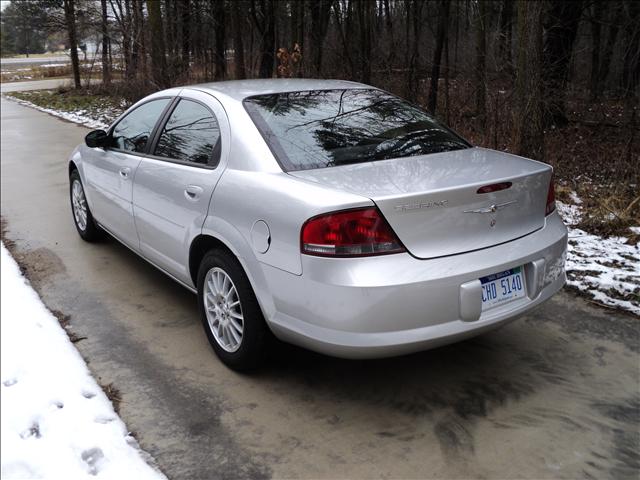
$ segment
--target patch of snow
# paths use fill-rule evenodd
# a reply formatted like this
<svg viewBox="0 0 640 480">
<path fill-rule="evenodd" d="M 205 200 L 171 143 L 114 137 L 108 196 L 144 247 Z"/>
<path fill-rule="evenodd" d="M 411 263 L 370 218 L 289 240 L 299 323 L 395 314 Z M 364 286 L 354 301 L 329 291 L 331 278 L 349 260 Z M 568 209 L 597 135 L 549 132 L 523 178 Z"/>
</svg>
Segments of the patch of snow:
<svg viewBox="0 0 640 480">
<path fill-rule="evenodd" d="M 107 129 L 110 125 L 122 112 L 110 107 L 106 107 L 97 112 L 92 113 L 85 110 L 80 110 L 73 112 L 53 109 L 42 107 L 26 100 L 20 99 L 10 96 L 8 96 L 9 99 L 18 103 L 66 120 L 70 122 L 79 124 L 86 127 L 96 129 Z"/>
<path fill-rule="evenodd" d="M 0 396 L 1 478 L 114 479 L 133 478 L 155 480 L 166 479 L 163 475 L 145 462 L 134 438 L 128 434 L 126 427 L 99 386 L 91 375 L 85 363 L 54 316 L 50 313 L 22 275 L 16 263 L 2 244 L 1 248 L 1 373 Z"/>
<path fill-rule="evenodd" d="M 560 201 L 556 201 L 556 207 L 564 221 L 567 226 L 572 226 L 577 224 L 580 222 L 582 214 L 581 207 L 574 205 L 566 204 Z"/>
<path fill-rule="evenodd" d="M 580 205 L 583 203 L 581 199 L 580 199 L 575 191 L 571 191 L 570 194 L 571 199 L 575 205 Z"/>
<path fill-rule="evenodd" d="M 576 205 L 570 205 L 557 201 L 556 203 L 558 210 L 569 230 L 569 236 L 566 268 L 569 285 L 591 296 L 598 303 L 623 309 L 640 316 L 640 243 L 629 244 L 626 237 L 614 237 L 604 238 L 584 231 L 575 227 L 580 222 L 582 215 L 581 201 Z M 640 233 L 640 227 L 631 227 L 631 232 Z M 580 200 L 573 191 L 571 197 Z"/>
</svg>

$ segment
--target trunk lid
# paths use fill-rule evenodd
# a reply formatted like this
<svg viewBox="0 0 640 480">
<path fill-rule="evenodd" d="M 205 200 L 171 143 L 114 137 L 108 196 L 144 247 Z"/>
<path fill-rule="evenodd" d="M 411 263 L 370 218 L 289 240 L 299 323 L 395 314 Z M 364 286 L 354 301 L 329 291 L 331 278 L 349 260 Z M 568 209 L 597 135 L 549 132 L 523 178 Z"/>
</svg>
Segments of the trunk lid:
<svg viewBox="0 0 640 480">
<path fill-rule="evenodd" d="M 481 148 L 471 148 L 450 152 L 318 169 L 288 172 L 296 177 L 365 196 L 374 201 L 404 245 L 412 255 L 424 259 L 457 254 L 501 244 L 528 234 L 543 227 L 545 219 L 545 206 L 552 170 L 549 165 L 509 154 Z M 487 193 L 478 193 L 479 188 L 498 183 L 511 183 L 508 188 Z"/>
</svg>

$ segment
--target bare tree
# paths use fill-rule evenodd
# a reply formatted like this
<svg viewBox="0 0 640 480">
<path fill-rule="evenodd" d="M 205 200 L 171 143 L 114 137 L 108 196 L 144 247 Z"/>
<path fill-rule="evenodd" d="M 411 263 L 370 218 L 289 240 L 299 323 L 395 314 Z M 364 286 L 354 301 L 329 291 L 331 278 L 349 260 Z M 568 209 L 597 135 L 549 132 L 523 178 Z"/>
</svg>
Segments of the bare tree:
<svg viewBox="0 0 640 480">
<path fill-rule="evenodd" d="M 501 62 L 500 67 L 510 72 L 512 69 L 512 24 L 514 5 L 514 0 L 503 0 L 500 15 L 500 31 L 499 58 Z"/>
<path fill-rule="evenodd" d="M 108 25 L 107 4 L 107 0 L 101 0 L 101 13 L 102 47 L 102 81 L 105 86 L 109 86 L 111 82 L 111 68 L 109 54 L 109 36 Z"/>
<path fill-rule="evenodd" d="M 547 107 L 545 111 L 545 124 L 552 124 L 563 125 L 567 123 L 564 98 L 574 44 L 581 15 L 583 4 L 582 0 L 552 0 L 548 13 L 548 25 L 546 30 L 544 46 L 544 65 L 545 97 L 547 101 Z"/>
<path fill-rule="evenodd" d="M 517 0 L 517 33 L 518 37 L 516 78 L 515 91 L 515 113 L 513 121 L 513 149 L 517 154 L 544 161 L 544 131 L 542 89 L 542 25 L 544 2 Z"/>
<path fill-rule="evenodd" d="M 78 46 L 76 30 L 75 0 L 64 0 L 63 4 L 67 33 L 70 46 L 70 54 L 73 74 L 74 86 L 77 89 L 81 88 L 80 71 L 78 53 Z"/>
<path fill-rule="evenodd" d="M 212 0 L 212 11 L 214 19 L 215 39 L 215 54 L 214 56 L 215 72 L 214 80 L 224 80 L 226 77 L 226 59 L 225 52 L 226 48 L 225 37 L 225 24 L 226 18 L 224 0 Z"/>
<path fill-rule="evenodd" d="M 598 71 L 597 91 L 600 92 L 604 91 L 606 81 L 608 76 L 613 55 L 614 46 L 617 43 L 620 26 L 623 13 L 622 6 L 619 2 L 612 2 L 612 6 L 609 10 L 610 16 L 607 21 L 609 25 L 609 29 L 607 40 L 604 47 L 604 51 L 602 52 L 600 65 Z"/>
<path fill-rule="evenodd" d="M 261 37 L 261 48 L 260 59 L 259 76 L 263 78 L 271 78 L 273 75 L 275 55 L 275 23 L 274 0 L 251 0 L 251 12 L 254 24 Z"/>
<path fill-rule="evenodd" d="M 476 18 L 476 64 L 475 68 L 476 110 L 476 114 L 480 122 L 481 127 L 484 131 L 486 120 L 486 54 L 487 50 L 486 43 L 487 0 L 478 0 L 478 12 Z"/>
<path fill-rule="evenodd" d="M 437 105 L 438 83 L 440 75 L 440 68 L 443 50 L 446 39 L 448 29 L 450 0 L 441 0 L 440 13 L 440 18 L 438 24 L 438 28 L 436 42 L 436 47 L 434 53 L 434 57 L 431 74 L 431 82 L 427 105 L 427 110 L 433 114 L 436 112 Z"/>
<path fill-rule="evenodd" d="M 331 9 L 332 0 L 313 0 L 311 3 L 311 34 L 313 54 L 313 63 L 312 65 L 313 73 L 316 77 L 320 77 L 322 68 L 322 61 L 324 48 L 323 44 L 327 31 Z"/>
<path fill-rule="evenodd" d="M 147 0 L 147 6 L 148 16 L 151 38 L 151 64 L 154 83 L 159 87 L 163 87 L 167 84 L 166 71 L 166 61 L 164 35 L 160 2 L 153 0 Z"/>
<path fill-rule="evenodd" d="M 359 51 L 360 67 L 360 80 L 364 83 L 370 83 L 371 79 L 372 42 L 372 27 L 375 3 L 366 0 L 359 0 L 356 5 L 359 33 L 359 42 L 357 47 Z"/>
<path fill-rule="evenodd" d="M 625 49 L 623 55 L 622 88 L 625 96 L 630 97 L 634 95 L 640 83 L 640 5 L 634 1 L 627 2 L 627 22 L 625 28 Z"/>
<path fill-rule="evenodd" d="M 234 55 L 235 79 L 242 79 L 246 78 L 243 35 L 244 30 L 243 26 L 244 22 L 240 7 L 240 0 L 232 2 L 232 14 L 234 31 L 233 32 L 233 41 Z"/>
</svg>

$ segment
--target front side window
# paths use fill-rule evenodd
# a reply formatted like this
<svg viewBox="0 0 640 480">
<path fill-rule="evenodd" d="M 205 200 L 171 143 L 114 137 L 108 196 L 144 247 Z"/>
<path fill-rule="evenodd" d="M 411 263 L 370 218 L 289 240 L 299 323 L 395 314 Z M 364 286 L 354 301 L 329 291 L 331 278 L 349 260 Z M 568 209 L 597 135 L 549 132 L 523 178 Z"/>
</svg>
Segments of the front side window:
<svg viewBox="0 0 640 480">
<path fill-rule="evenodd" d="M 417 106 L 383 91 L 372 89 L 349 89 L 345 90 L 323 90 L 281 93 L 253 96 L 244 100 L 245 107 L 285 171 L 310 169 L 413 156 L 469 148 L 469 144 Z"/>
<path fill-rule="evenodd" d="M 218 123 L 211 111 L 200 103 L 183 99 L 175 108 L 168 120 L 157 143 L 154 155 L 170 159 L 210 166 L 215 166 L 219 160 L 220 146 L 220 131 Z"/>
<path fill-rule="evenodd" d="M 134 152 L 143 152 L 155 125 L 166 107 L 172 99 L 164 98 L 147 102 L 133 110 L 117 123 L 112 132 L 113 146 L 118 149 Z"/>
</svg>

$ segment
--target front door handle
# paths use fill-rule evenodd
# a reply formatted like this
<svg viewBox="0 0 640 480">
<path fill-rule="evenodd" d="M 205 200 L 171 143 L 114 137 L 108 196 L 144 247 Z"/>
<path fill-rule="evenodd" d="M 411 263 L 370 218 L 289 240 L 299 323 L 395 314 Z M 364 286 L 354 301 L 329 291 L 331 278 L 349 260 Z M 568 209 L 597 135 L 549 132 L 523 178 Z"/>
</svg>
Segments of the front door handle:
<svg viewBox="0 0 640 480">
<path fill-rule="evenodd" d="M 197 201 L 202 193 L 203 193 L 203 189 L 201 187 L 194 185 L 187 185 L 184 192 L 186 199 L 192 201 Z"/>
<path fill-rule="evenodd" d="M 131 171 L 132 170 L 128 167 L 124 167 L 119 170 L 119 174 L 124 180 L 128 179 Z"/>
</svg>

